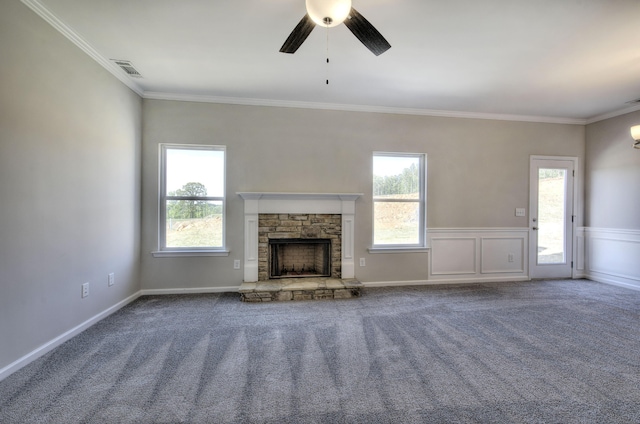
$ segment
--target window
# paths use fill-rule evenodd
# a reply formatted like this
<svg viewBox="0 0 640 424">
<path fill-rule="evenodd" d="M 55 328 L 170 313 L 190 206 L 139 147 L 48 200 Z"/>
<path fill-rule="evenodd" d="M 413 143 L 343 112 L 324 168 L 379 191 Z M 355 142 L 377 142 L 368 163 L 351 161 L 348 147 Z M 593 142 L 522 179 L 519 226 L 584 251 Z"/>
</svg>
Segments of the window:
<svg viewBox="0 0 640 424">
<path fill-rule="evenodd" d="M 423 154 L 385 153 L 374 153 L 373 158 L 373 251 L 377 248 L 425 248 L 426 206 L 426 181 L 425 163 L 427 157 Z"/>
<path fill-rule="evenodd" d="M 159 237 L 160 251 L 158 256 L 162 256 L 162 252 L 185 253 L 206 252 L 213 253 L 225 253 L 225 148 L 221 146 L 163 145 L 160 154 L 160 226 Z"/>
</svg>

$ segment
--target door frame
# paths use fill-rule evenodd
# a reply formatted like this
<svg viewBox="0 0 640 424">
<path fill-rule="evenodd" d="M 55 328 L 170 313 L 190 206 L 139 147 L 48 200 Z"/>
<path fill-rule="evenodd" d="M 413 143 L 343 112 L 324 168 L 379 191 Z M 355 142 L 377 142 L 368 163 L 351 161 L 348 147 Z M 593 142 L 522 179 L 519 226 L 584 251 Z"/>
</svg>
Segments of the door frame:
<svg viewBox="0 0 640 424">
<path fill-rule="evenodd" d="M 573 175 L 571 188 L 573 192 L 572 194 L 571 233 L 567 238 L 571 238 L 566 242 L 571 249 L 570 262 L 571 260 L 571 278 L 576 278 L 577 273 L 575 266 L 577 262 L 576 257 L 576 231 L 579 220 L 578 214 L 579 198 L 579 164 L 578 157 L 570 156 L 557 156 L 531 155 L 529 162 L 529 213 L 527 219 L 529 234 L 529 277 L 532 278 L 533 270 L 535 263 L 537 246 L 534 246 L 533 222 L 531 221 L 533 211 L 532 207 L 533 201 L 532 183 L 531 178 L 534 161 L 538 160 L 565 161 L 572 162 L 573 166 Z"/>
</svg>

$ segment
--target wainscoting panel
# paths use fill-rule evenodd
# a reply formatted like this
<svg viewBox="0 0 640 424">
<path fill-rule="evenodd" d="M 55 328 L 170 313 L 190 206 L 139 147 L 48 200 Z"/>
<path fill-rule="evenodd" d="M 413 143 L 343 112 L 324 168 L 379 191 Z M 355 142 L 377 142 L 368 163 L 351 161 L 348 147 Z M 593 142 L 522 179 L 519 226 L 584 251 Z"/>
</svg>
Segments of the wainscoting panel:
<svg viewBox="0 0 640 424">
<path fill-rule="evenodd" d="M 528 280 L 528 228 L 473 228 L 469 229 L 428 229 L 428 240 L 430 249 L 429 272 L 429 280 L 435 282 L 511 281 Z"/>
<path fill-rule="evenodd" d="M 614 229 L 607 229 L 586 227 L 580 229 L 577 236 L 584 235 L 584 251 L 582 260 L 584 261 L 584 273 L 587 278 L 597 281 L 640 289 L 640 231 L 636 230 Z"/>
<path fill-rule="evenodd" d="M 481 274 L 525 273 L 524 264 L 524 244 L 525 238 L 519 236 L 514 237 L 481 237 L 481 251 L 482 255 L 481 270 Z"/>
<path fill-rule="evenodd" d="M 432 250 L 431 275 L 452 275 L 475 274 L 477 269 L 476 260 L 476 239 L 467 237 L 432 237 L 430 245 Z"/>
<path fill-rule="evenodd" d="M 576 229 L 574 254 L 574 263 L 573 278 L 586 278 L 585 257 L 585 227 L 580 227 Z"/>
</svg>

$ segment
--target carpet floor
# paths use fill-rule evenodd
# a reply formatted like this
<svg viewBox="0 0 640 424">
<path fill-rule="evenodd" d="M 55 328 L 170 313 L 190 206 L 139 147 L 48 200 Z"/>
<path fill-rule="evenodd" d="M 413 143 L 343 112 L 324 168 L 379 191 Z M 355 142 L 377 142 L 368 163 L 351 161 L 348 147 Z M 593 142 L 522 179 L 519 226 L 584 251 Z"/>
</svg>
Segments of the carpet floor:
<svg viewBox="0 0 640 424">
<path fill-rule="evenodd" d="M 251 304 L 240 302 L 238 293 L 142 297 L 0 382 L 0 423 L 498 423 L 640 423 L 640 292 L 582 280 L 562 280 L 456 286 L 423 286 L 364 289 L 362 298 L 334 301 L 312 301 Z"/>
</svg>

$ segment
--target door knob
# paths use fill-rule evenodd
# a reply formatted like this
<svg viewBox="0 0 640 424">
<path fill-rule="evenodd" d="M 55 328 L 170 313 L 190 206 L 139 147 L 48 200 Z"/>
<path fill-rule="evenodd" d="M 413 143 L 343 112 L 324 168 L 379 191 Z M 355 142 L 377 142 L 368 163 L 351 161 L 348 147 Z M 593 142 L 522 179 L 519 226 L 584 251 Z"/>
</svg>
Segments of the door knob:
<svg viewBox="0 0 640 424">
<path fill-rule="evenodd" d="M 532 227 L 533 230 L 538 230 L 538 227 Z"/>
</svg>

